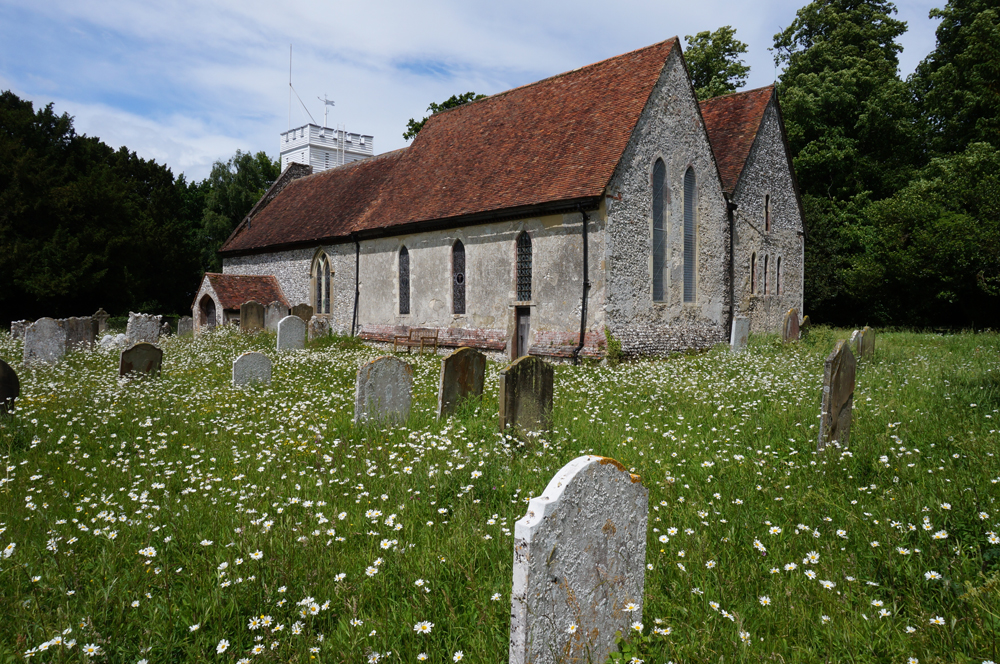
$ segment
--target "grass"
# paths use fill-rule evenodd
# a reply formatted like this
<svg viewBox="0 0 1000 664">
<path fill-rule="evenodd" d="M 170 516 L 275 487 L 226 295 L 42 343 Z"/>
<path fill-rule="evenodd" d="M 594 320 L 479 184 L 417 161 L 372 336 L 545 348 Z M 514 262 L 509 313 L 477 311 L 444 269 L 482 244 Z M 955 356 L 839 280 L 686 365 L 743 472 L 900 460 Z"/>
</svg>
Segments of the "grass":
<svg viewBox="0 0 1000 664">
<path fill-rule="evenodd" d="M 407 662 L 506 662 L 514 523 L 562 465 L 584 452 L 614 457 L 642 476 L 651 498 L 643 629 L 629 638 L 635 656 L 648 662 L 982 662 L 998 659 L 996 636 L 1000 628 L 1000 461 L 997 457 L 1000 399 L 1000 335 L 880 334 L 876 359 L 859 366 L 851 447 L 815 454 L 823 359 L 847 331 L 813 328 L 802 343 L 785 346 L 772 337 L 753 337 L 748 351 L 734 357 L 724 349 L 613 366 L 557 366 L 554 430 L 525 440 L 496 434 L 498 364 L 489 364 L 486 395 L 443 423 L 434 419 L 439 357 L 405 356 L 415 367 L 414 410 L 405 426 L 353 426 L 353 381 L 358 364 L 385 352 L 338 338 L 299 352 L 275 353 L 273 335 L 242 336 L 227 328 L 195 340 L 166 338 L 162 378 L 117 380 L 117 351 L 74 352 L 54 367 L 20 368 L 21 342 L 0 333 L 0 356 L 19 369 L 23 392 L 16 411 L 0 423 L 0 661 L 217 662 Z M 255 349 L 275 360 L 271 387 L 231 388 L 232 358 Z"/>
</svg>

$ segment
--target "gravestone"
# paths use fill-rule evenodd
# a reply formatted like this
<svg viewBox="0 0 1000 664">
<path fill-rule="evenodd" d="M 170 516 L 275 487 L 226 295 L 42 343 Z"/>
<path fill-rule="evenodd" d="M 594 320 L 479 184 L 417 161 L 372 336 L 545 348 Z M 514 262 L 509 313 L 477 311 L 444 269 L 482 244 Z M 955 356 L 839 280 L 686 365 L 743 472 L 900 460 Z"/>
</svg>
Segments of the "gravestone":
<svg viewBox="0 0 1000 664">
<path fill-rule="evenodd" d="M 875 332 L 870 327 L 866 326 L 860 332 L 858 343 L 858 359 L 873 359 L 875 350 Z"/>
<path fill-rule="evenodd" d="M 804 331 L 811 326 L 811 320 L 809 315 L 805 315 L 802 320 L 800 324 L 800 332 Z"/>
<path fill-rule="evenodd" d="M 442 360 L 440 376 L 438 403 L 438 418 L 447 417 L 454 413 L 462 400 L 471 397 L 477 397 L 483 394 L 486 368 L 486 356 L 481 352 L 472 348 L 459 348 Z"/>
<path fill-rule="evenodd" d="M 849 346 L 856 356 L 860 356 L 861 352 L 861 347 L 860 343 L 861 331 L 856 329 L 852 333 L 849 339 Z"/>
<path fill-rule="evenodd" d="M 141 342 L 153 344 L 157 343 L 159 339 L 161 322 L 161 316 L 157 315 L 149 315 L 130 312 L 126 332 L 126 338 L 130 346 Z"/>
<path fill-rule="evenodd" d="M 289 309 L 277 301 L 272 301 L 265 309 L 265 329 L 270 332 L 277 332 L 278 324 L 281 320 L 289 315 Z"/>
<path fill-rule="evenodd" d="M 182 337 L 189 336 L 193 336 L 193 319 L 189 316 L 181 316 L 178 321 L 178 325 L 177 336 Z"/>
<path fill-rule="evenodd" d="M 162 366 L 163 350 L 152 344 L 141 342 L 121 352 L 119 368 L 119 376 L 123 377 L 131 373 L 141 373 L 149 375 L 158 375 Z"/>
<path fill-rule="evenodd" d="M 515 535 L 509 657 L 510 664 L 554 664 L 558 662 L 605 662 L 615 647 L 615 633 L 629 634 L 631 623 L 642 621 L 648 506 L 648 492 L 638 476 L 630 474 L 620 463 L 610 458 L 588 455 L 573 459 L 552 478 L 542 495 L 530 500 L 526 516 L 515 522 Z M 625 610 L 628 604 L 636 605 L 634 611 Z"/>
<path fill-rule="evenodd" d="M 0 413 L 8 413 L 13 407 L 15 399 L 20 396 L 20 385 L 18 375 L 9 364 L 0 359 Z"/>
<path fill-rule="evenodd" d="M 731 350 L 734 352 L 740 352 L 746 348 L 750 331 L 750 319 L 746 317 L 737 316 L 733 318 L 731 334 Z"/>
<path fill-rule="evenodd" d="M 169 321 L 164 321 L 161 326 L 160 331 L 160 336 L 167 336 L 172 333 L 172 329 Z"/>
<path fill-rule="evenodd" d="M 96 324 L 95 336 L 98 334 L 103 334 L 107 328 L 107 322 L 110 316 L 103 308 L 99 308 L 91 317 Z"/>
<path fill-rule="evenodd" d="M 324 316 L 312 316 L 308 322 L 308 339 L 311 341 L 317 338 L 328 336 L 331 332 L 330 323 L 328 318 Z"/>
<path fill-rule="evenodd" d="M 554 385 L 554 369 L 551 365 L 536 357 L 524 356 L 515 361 L 500 372 L 499 401 L 499 424 L 501 432 L 508 427 L 516 427 L 526 431 L 547 430 L 551 425 L 551 413 L 553 405 Z"/>
<path fill-rule="evenodd" d="M 297 316 L 303 320 L 303 322 L 308 324 L 314 313 L 313 306 L 303 303 L 301 303 L 292 307 L 290 314 Z"/>
<path fill-rule="evenodd" d="M 67 335 L 67 349 L 92 349 L 94 342 L 94 327 L 91 317 L 73 317 L 59 320 Z"/>
<path fill-rule="evenodd" d="M 25 330 L 32 322 L 28 320 L 20 320 L 11 322 L 11 335 L 12 339 L 23 339 Z"/>
<path fill-rule="evenodd" d="M 825 361 L 822 394 L 822 402 L 818 445 L 818 449 L 822 450 L 833 441 L 838 441 L 841 448 L 848 448 L 853 406 L 853 394 L 855 387 L 856 359 L 848 343 L 844 341 L 838 341 L 832 353 Z"/>
<path fill-rule="evenodd" d="M 277 350 L 291 350 L 304 349 L 305 345 L 306 325 L 298 316 L 293 315 L 289 315 L 281 319 L 277 326 Z"/>
<path fill-rule="evenodd" d="M 787 313 L 784 319 L 782 334 L 782 340 L 786 343 L 799 340 L 799 319 L 797 310 L 792 307 Z"/>
<path fill-rule="evenodd" d="M 265 314 L 265 309 L 263 305 L 255 301 L 249 301 L 240 306 L 240 332 L 258 332 L 264 330 Z"/>
<path fill-rule="evenodd" d="M 107 334 L 101 338 L 99 344 L 101 348 L 107 349 L 113 347 L 127 346 L 127 337 L 122 333 L 116 334 L 118 335 Z"/>
<path fill-rule="evenodd" d="M 270 359 L 264 354 L 257 352 L 246 352 L 233 361 L 233 387 L 241 387 L 256 381 L 265 385 L 270 385 L 271 381 L 272 364 Z"/>
<path fill-rule="evenodd" d="M 354 423 L 370 420 L 385 420 L 397 422 L 405 422 L 409 415 L 412 398 L 413 366 L 395 357 L 385 356 L 375 359 L 361 366 L 357 372 Z"/>
<path fill-rule="evenodd" d="M 66 330 L 62 327 L 52 318 L 45 317 L 38 320 L 26 328 L 24 336 L 23 357 L 24 364 L 43 363 L 53 364 L 59 361 L 66 352 Z"/>
</svg>

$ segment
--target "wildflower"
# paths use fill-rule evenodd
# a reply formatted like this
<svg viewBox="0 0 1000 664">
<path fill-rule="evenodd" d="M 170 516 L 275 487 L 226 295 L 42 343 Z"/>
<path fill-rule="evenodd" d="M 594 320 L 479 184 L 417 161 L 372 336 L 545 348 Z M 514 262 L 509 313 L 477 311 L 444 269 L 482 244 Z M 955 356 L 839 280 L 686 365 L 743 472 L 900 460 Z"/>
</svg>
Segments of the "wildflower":
<svg viewBox="0 0 1000 664">
<path fill-rule="evenodd" d="M 221 654 L 227 650 L 229 646 L 229 641 L 225 639 L 221 639 L 217 645 L 216 650 L 217 654 Z"/>
<path fill-rule="evenodd" d="M 792 562 L 787 564 L 784 567 L 785 571 L 794 571 L 798 566 L 796 563 Z"/>
<path fill-rule="evenodd" d="M 816 571 L 810 570 L 806 570 L 805 573 L 806 576 L 811 579 L 815 579 L 817 575 Z"/>
<path fill-rule="evenodd" d="M 376 573 L 377 575 L 378 570 L 375 566 L 370 566 L 366 568 L 366 575 L 370 577 L 373 577 Z"/>
<path fill-rule="evenodd" d="M 932 539 L 938 540 L 947 539 L 948 535 L 947 531 L 941 530 L 932 535 Z"/>
<path fill-rule="evenodd" d="M 830 622 L 831 618 L 827 615 L 822 615 L 821 618 L 821 622 L 824 624 Z"/>
<path fill-rule="evenodd" d="M 252 654 L 257 655 L 264 651 L 264 646 L 261 644 L 257 644 L 253 647 L 252 652 Z"/>
<path fill-rule="evenodd" d="M 748 632 L 744 631 L 740 631 L 739 636 L 741 640 L 744 644 L 749 644 L 750 640 L 750 636 Z"/>
<path fill-rule="evenodd" d="M 491 601 L 500 601 L 501 599 L 501 594 L 497 592 L 492 595 L 491 596 Z"/>
<path fill-rule="evenodd" d="M 213 544 L 213 541 L 205 539 L 204 539 L 199 543 L 203 546 L 209 546 Z"/>
<path fill-rule="evenodd" d="M 943 625 L 945 624 L 945 620 L 944 618 L 939 616 L 935 616 L 935 617 L 930 619 L 929 622 L 930 624 L 939 625 Z"/>
<path fill-rule="evenodd" d="M 196 631 L 200 628 L 200 624 L 194 624 L 189 627 L 189 631 L 191 632 L 195 632 Z"/>
<path fill-rule="evenodd" d="M 660 535 L 658 540 L 662 543 L 666 543 L 670 540 L 669 539 L 666 535 Z"/>
<path fill-rule="evenodd" d="M 3 551 L 3 558 L 10 558 L 13 554 L 17 544 L 12 542 L 7 545 Z"/>
<path fill-rule="evenodd" d="M 767 606 L 771 604 L 771 600 L 769 596 L 763 595 L 765 596 L 759 596 L 759 601 L 762 606 Z"/>
<path fill-rule="evenodd" d="M 836 530 L 836 535 L 841 538 L 846 539 L 847 539 L 847 534 L 846 530 L 840 529 Z"/>
<path fill-rule="evenodd" d="M 821 580 L 820 582 L 822 586 L 826 589 L 832 589 L 837 585 L 833 582 L 828 580 Z"/>
<path fill-rule="evenodd" d="M 716 563 L 714 560 L 710 560 L 705 563 L 705 567 L 709 569 L 712 569 L 716 567 Z"/>
<path fill-rule="evenodd" d="M 882 607 L 884 603 L 880 600 L 872 600 L 871 605 L 877 608 Z"/>
<path fill-rule="evenodd" d="M 935 571 L 929 571 L 925 573 L 925 580 L 938 580 L 942 578 L 942 575 Z"/>
<path fill-rule="evenodd" d="M 872 548 L 876 548 L 879 546 L 879 542 L 877 541 L 872 541 L 870 544 Z"/>
<path fill-rule="evenodd" d="M 637 632 L 641 633 L 643 629 L 643 624 L 640 622 L 636 621 L 631 623 L 631 629 Z"/>
<path fill-rule="evenodd" d="M 260 618 L 254 617 L 249 620 L 248 629 L 252 631 L 258 629 L 262 624 Z"/>
<path fill-rule="evenodd" d="M 906 633 L 911 634 L 915 632 L 916 630 L 917 629 L 911 626 L 907 626 L 904 631 L 906 631 Z"/>
<path fill-rule="evenodd" d="M 134 600 L 131 604 L 132 608 L 136 608 L 140 606 L 140 604 L 139 600 Z"/>
<path fill-rule="evenodd" d="M 910 550 L 902 547 L 897 547 L 897 552 L 902 555 L 910 555 Z"/>
<path fill-rule="evenodd" d="M 579 627 L 575 624 L 571 624 L 567 627 L 566 631 L 567 633 L 572 634 L 576 632 L 578 628 Z"/>
<path fill-rule="evenodd" d="M 154 547 L 150 546 L 145 548 L 138 551 L 138 554 L 146 557 L 151 558 L 156 557 L 157 553 Z"/>
<path fill-rule="evenodd" d="M 778 526 L 772 526 L 769 530 L 769 534 L 774 535 L 780 534 L 782 533 L 782 529 Z"/>
<path fill-rule="evenodd" d="M 879 617 L 883 618 L 887 617 L 891 615 L 891 614 L 892 613 L 885 609 L 881 609 L 879 612 Z"/>
<path fill-rule="evenodd" d="M 709 604 L 712 609 L 718 611 L 720 606 L 717 602 L 713 601 L 710 601 Z"/>
<path fill-rule="evenodd" d="M 464 657 L 463 651 L 459 650 L 453 656 L 453 662 L 457 662 L 461 661 Z"/>
<path fill-rule="evenodd" d="M 413 628 L 414 631 L 421 634 L 426 634 L 430 633 L 434 625 L 427 621 L 423 621 L 415 624 Z"/>
<path fill-rule="evenodd" d="M 630 602 L 625 605 L 624 608 L 625 611 L 630 613 L 635 611 L 639 608 L 637 604 Z"/>
<path fill-rule="evenodd" d="M 420 661 L 424 661 L 428 659 L 428 655 L 426 653 L 422 652 L 417 655 L 417 659 Z"/>
<path fill-rule="evenodd" d="M 819 559 L 819 555 L 817 551 L 808 552 L 802 562 L 803 565 L 814 564 L 818 563 Z"/>
<path fill-rule="evenodd" d="M 335 581 L 338 582 L 342 581 L 346 576 L 346 574 L 344 573 L 338 573 L 334 578 Z"/>
<path fill-rule="evenodd" d="M 253 560 L 260 560 L 263 556 L 262 552 L 258 550 L 250 554 L 250 558 Z"/>
<path fill-rule="evenodd" d="M 359 626 L 363 624 L 363 621 L 359 619 L 355 618 L 354 618 L 349 621 L 351 626 Z"/>
</svg>

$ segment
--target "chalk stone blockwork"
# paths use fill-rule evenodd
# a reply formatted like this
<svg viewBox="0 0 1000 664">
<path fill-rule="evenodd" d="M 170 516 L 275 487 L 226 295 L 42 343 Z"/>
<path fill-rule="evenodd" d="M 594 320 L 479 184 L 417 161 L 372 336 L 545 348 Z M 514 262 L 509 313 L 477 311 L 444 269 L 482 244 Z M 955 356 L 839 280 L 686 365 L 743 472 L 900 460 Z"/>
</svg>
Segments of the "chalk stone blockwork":
<svg viewBox="0 0 1000 664">
<path fill-rule="evenodd" d="M 818 449 L 822 450 L 833 441 L 837 441 L 842 448 L 847 448 L 849 444 L 849 437 L 852 418 L 853 394 L 855 387 L 856 361 L 848 343 L 844 341 L 838 341 L 832 354 L 825 360 Z"/>
<path fill-rule="evenodd" d="M 396 357 L 382 356 L 362 365 L 357 372 L 354 423 L 364 422 L 369 420 L 403 422 L 408 418 L 411 406 L 414 371 L 412 366 Z"/>
<path fill-rule="evenodd" d="M 242 387 L 254 382 L 271 385 L 272 364 L 270 359 L 264 354 L 257 352 L 245 352 L 233 361 L 233 387 Z"/>
<path fill-rule="evenodd" d="M 517 427 L 524 431 L 541 431 L 550 429 L 554 390 L 554 369 L 552 365 L 536 357 L 524 356 L 515 361 L 500 372 L 499 401 L 499 424 L 501 432 L 508 427 Z"/>
<path fill-rule="evenodd" d="M 154 345 L 147 343 L 139 343 L 121 352 L 118 376 L 123 377 L 131 373 L 141 373 L 151 375 L 158 375 L 162 367 L 163 350 Z"/>
<path fill-rule="evenodd" d="M 26 365 L 38 362 L 43 363 L 54 364 L 62 358 L 66 351 L 67 332 L 53 318 L 43 317 L 27 327 L 24 334 L 23 361 Z"/>
<path fill-rule="evenodd" d="M 455 412 L 460 402 L 465 399 L 482 395 L 484 389 L 486 366 L 486 356 L 480 351 L 467 347 L 458 349 L 442 360 L 440 377 L 438 401 L 438 418 L 447 417 Z"/>
<path fill-rule="evenodd" d="M 799 324 L 799 316 L 797 310 L 792 307 L 787 313 L 784 319 L 782 334 L 782 338 L 785 343 L 798 340 L 800 335 Z"/>
<path fill-rule="evenodd" d="M 20 395 L 20 385 L 18 376 L 14 369 L 6 362 L 0 359 L 0 414 L 6 413 L 13 408 L 14 402 Z"/>
<path fill-rule="evenodd" d="M 240 328 L 241 332 L 258 332 L 264 330 L 265 318 L 265 307 L 257 301 L 250 301 L 241 305 L 240 310 Z"/>
<path fill-rule="evenodd" d="M 748 339 L 750 331 L 750 318 L 737 316 L 733 318 L 730 343 L 732 352 L 739 352 L 745 349 L 748 343 Z"/>
<path fill-rule="evenodd" d="M 630 474 L 617 460 L 588 454 L 571 461 L 552 478 L 542 495 L 529 501 L 527 515 L 515 523 L 515 535 L 509 659 L 510 664 L 553 664 L 557 662 L 604 662 L 615 647 L 615 632 L 628 633 L 631 622 L 642 621 L 642 614 L 648 510 L 648 492 L 638 476 Z M 627 604 L 634 604 L 639 608 L 628 613 Z M 578 626 L 572 634 L 567 630 L 572 623 Z"/>
<path fill-rule="evenodd" d="M 293 350 L 304 349 L 305 346 L 306 324 L 302 319 L 294 315 L 288 315 L 282 319 L 277 325 L 277 350 Z"/>
<path fill-rule="evenodd" d="M 145 343 L 156 344 L 159 340 L 160 332 L 162 321 L 160 315 L 155 315 L 139 314 L 130 312 L 126 332 L 126 338 L 129 344 Z"/>
</svg>

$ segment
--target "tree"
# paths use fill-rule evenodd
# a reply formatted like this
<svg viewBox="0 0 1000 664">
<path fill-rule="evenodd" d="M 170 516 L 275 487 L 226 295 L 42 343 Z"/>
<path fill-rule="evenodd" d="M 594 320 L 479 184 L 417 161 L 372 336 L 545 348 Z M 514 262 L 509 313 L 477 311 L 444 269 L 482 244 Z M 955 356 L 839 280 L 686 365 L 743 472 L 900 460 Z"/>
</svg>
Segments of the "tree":
<svg viewBox="0 0 1000 664">
<path fill-rule="evenodd" d="M 705 31 L 697 33 L 693 38 L 689 35 L 684 38 L 687 44 L 684 56 L 698 100 L 702 100 L 734 92 L 744 86 L 750 69 L 739 56 L 747 52 L 747 45 L 735 38 L 736 30 L 729 26 L 724 26 L 713 32 Z"/>
<path fill-rule="evenodd" d="M 458 107 L 470 102 L 487 97 L 486 95 L 470 92 L 458 95 L 454 95 L 440 104 L 432 102 L 427 109 L 433 115 L 443 111 Z M 430 116 L 426 116 L 422 120 L 418 121 L 411 118 L 407 124 L 407 130 L 403 133 L 404 140 L 410 140 L 416 137 Z"/>
</svg>

